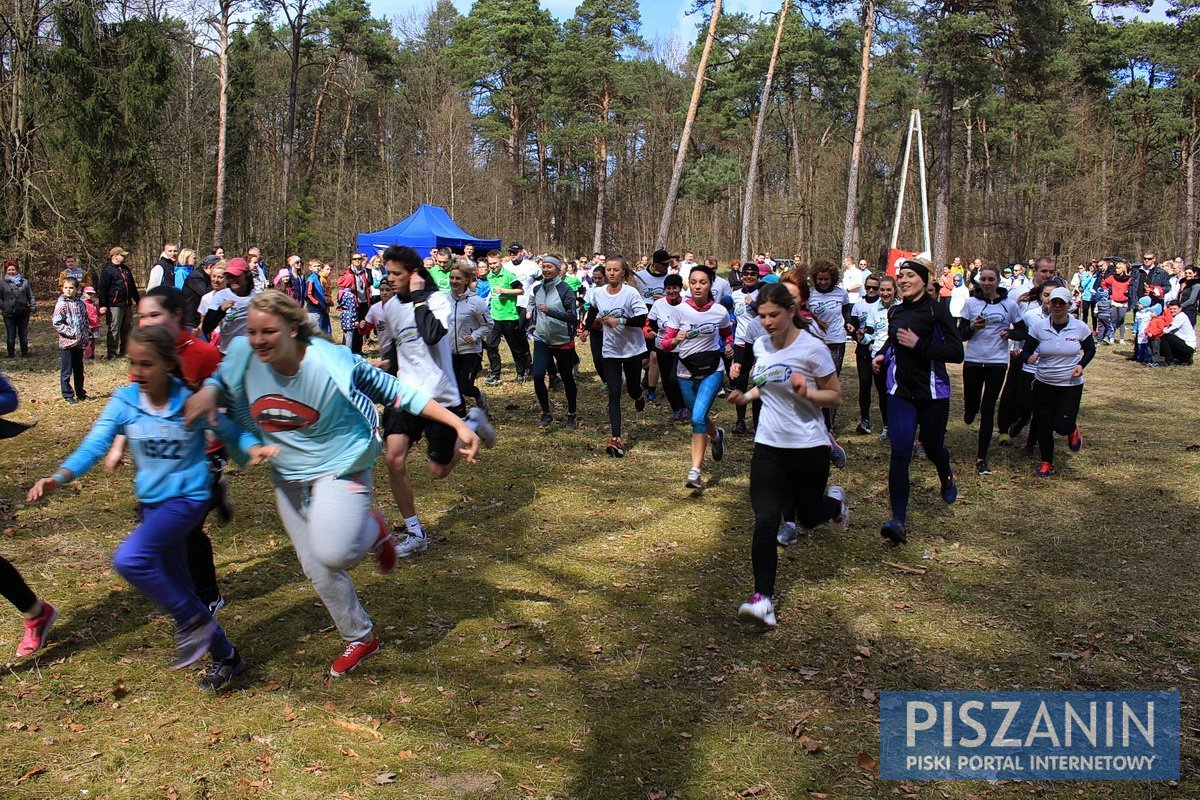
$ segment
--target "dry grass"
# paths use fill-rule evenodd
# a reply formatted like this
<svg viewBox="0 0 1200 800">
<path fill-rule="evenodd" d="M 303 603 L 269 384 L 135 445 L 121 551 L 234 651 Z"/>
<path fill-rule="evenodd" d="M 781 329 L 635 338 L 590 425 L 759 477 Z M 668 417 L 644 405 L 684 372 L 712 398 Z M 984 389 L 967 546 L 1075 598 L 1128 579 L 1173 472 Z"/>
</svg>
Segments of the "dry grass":
<svg viewBox="0 0 1200 800">
<path fill-rule="evenodd" d="M 1198 797 L 1195 701 L 1200 630 L 1193 607 L 1200 583 L 1190 557 L 1199 498 L 1194 370 L 1142 370 L 1105 347 L 1090 372 L 1082 417 L 1088 447 L 1060 458 L 1062 476 L 1039 483 L 1019 451 L 994 448 L 991 479 L 972 475 L 973 433 L 956 420 L 949 435 L 962 490 L 956 507 L 942 506 L 930 466 L 914 467 L 913 543 L 899 552 L 884 548 L 876 531 L 886 516 L 886 449 L 873 437 L 846 437 L 851 469 L 842 474 L 853 510 L 850 533 L 822 529 L 780 558 L 780 627 L 765 636 L 737 625 L 735 607 L 749 589 L 748 441 L 736 441 L 701 498 L 682 488 L 688 437 L 656 407 L 629 425 L 630 452 L 622 462 L 604 457 L 604 404 L 594 377 L 581 383 L 582 430 L 538 430 L 531 388 L 508 383 L 492 396 L 502 438 L 481 463 L 437 484 L 416 469 L 419 505 L 437 543 L 386 578 L 364 563 L 354 575 L 387 646 L 362 672 L 332 683 L 322 676 L 341 644 L 301 573 L 274 511 L 262 469 L 232 476 L 240 518 L 212 531 L 228 606 L 221 618 L 252 666 L 230 693 L 208 698 L 197 691 L 192 676 L 169 671 L 169 624 L 110 570 L 108 556 L 134 520 L 129 474 L 92 474 L 41 507 L 24 508 L 23 489 L 69 453 L 101 406 L 56 404 L 56 362 L 43 335 L 38 357 L 4 364 L 27 400 L 17 417 L 42 416 L 35 431 L 3 445 L 4 552 L 62 612 L 51 646 L 36 659 L 12 664 L 4 680 L 0 795 L 19 797 L 583 798 L 856 797 Z M 859 762 L 878 753 L 877 692 L 886 689 L 1177 689 L 1183 694 L 1183 781 L 1177 788 L 1162 784 L 884 783 Z M 89 366 L 90 385 L 107 392 L 121 378 L 118 366 Z M 13 652 L 20 626 L 14 612 L 0 631 L 0 651 Z M 919 576 L 888 567 L 884 560 L 928 570 Z M 1064 663 L 1051 653 L 1079 653 Z"/>
</svg>

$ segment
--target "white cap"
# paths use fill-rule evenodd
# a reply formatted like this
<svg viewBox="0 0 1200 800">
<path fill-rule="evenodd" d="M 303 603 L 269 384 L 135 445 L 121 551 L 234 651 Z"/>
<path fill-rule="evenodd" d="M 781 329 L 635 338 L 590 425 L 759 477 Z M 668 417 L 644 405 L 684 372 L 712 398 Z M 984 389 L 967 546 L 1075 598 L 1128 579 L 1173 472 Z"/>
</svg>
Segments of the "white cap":
<svg viewBox="0 0 1200 800">
<path fill-rule="evenodd" d="M 1073 296 L 1070 290 L 1061 286 L 1053 289 L 1049 298 L 1052 301 L 1056 299 L 1061 300 L 1069 307 L 1073 304 Z"/>
</svg>

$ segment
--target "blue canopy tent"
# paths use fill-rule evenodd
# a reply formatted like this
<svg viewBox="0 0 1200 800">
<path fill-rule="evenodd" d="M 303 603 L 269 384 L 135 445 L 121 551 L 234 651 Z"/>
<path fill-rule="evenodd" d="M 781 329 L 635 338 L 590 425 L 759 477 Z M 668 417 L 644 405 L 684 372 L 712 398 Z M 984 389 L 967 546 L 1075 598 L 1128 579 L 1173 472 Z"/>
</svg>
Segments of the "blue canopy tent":
<svg viewBox="0 0 1200 800">
<path fill-rule="evenodd" d="M 474 244 L 477 253 L 481 254 L 493 249 L 500 249 L 501 239 L 482 239 L 471 236 L 460 228 L 443 208 L 422 203 L 412 215 L 390 227 L 379 231 L 359 234 L 357 238 L 357 250 L 369 256 L 380 253 L 389 246 L 395 244 L 413 247 L 423 258 L 432 247 L 448 247 L 460 253 L 465 244 Z"/>
</svg>

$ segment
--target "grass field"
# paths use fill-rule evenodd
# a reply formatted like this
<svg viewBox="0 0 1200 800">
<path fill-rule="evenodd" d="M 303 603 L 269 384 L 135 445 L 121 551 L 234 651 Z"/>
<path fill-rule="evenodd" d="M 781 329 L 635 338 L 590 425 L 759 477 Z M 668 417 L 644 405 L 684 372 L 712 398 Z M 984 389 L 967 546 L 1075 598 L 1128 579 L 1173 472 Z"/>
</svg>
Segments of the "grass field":
<svg viewBox="0 0 1200 800">
<path fill-rule="evenodd" d="M 1200 797 L 1196 716 L 1200 578 L 1194 564 L 1200 448 L 1195 369 L 1147 370 L 1124 361 L 1124 348 L 1104 348 L 1089 371 L 1081 420 L 1087 444 L 1082 453 L 1059 455 L 1060 476 L 1040 482 L 1019 449 L 993 448 L 991 478 L 973 475 L 974 430 L 963 426 L 956 396 L 949 441 L 961 484 L 958 504 L 943 506 L 931 465 L 915 465 L 910 546 L 893 551 L 882 544 L 877 528 L 887 517 L 887 448 L 874 437 L 843 436 L 850 463 L 834 480 L 845 484 L 853 514 L 846 534 L 824 527 L 780 555 L 779 629 L 765 634 L 738 624 L 735 609 L 751 589 L 747 487 L 750 440 L 735 440 L 700 498 L 685 489 L 687 430 L 667 424 L 662 404 L 627 423 L 628 457 L 618 462 L 604 456 L 605 403 L 585 357 L 580 431 L 538 430 L 532 387 L 507 383 L 491 395 L 501 441 L 481 461 L 436 484 L 414 458 L 418 504 L 436 544 L 386 577 L 364 562 L 354 574 L 386 649 L 347 679 L 324 677 L 342 643 L 302 574 L 275 512 L 264 467 L 231 475 L 239 517 L 211 530 L 228 605 L 220 619 L 251 665 L 229 693 L 206 697 L 195 688 L 196 673 L 169 671 L 173 643 L 170 624 L 111 570 L 110 554 L 135 521 L 130 470 L 91 473 L 41 506 L 25 507 L 23 491 L 70 452 L 102 407 L 98 401 L 69 407 L 57 398 L 57 356 L 42 316 L 33 359 L 0 362 L 25 397 L 15 419 L 41 418 L 33 432 L 0 445 L 0 549 L 62 614 L 45 651 L 5 670 L 0 738 L 0 796 L 28 798 L 821 798 Z M 878 780 L 878 693 L 883 689 L 1178 689 L 1183 705 L 1183 780 L 1179 783 L 898 783 Z M 89 389 L 104 396 L 121 381 L 123 367 L 99 363 L 88 368 Z M 13 653 L 22 625 L 13 610 L 0 627 L 0 652 Z M 839 425 L 848 432 L 856 417 L 851 365 Z M 378 492 L 377 505 L 400 521 L 388 494 Z M 731 424 L 732 407 L 721 406 L 718 421 Z"/>
</svg>

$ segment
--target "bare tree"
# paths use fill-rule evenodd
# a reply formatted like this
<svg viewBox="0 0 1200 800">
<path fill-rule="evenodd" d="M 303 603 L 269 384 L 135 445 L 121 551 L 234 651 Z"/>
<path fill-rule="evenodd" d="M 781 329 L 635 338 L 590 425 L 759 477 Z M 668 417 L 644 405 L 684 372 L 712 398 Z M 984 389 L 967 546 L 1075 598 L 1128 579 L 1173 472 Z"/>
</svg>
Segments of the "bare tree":
<svg viewBox="0 0 1200 800">
<path fill-rule="evenodd" d="M 722 0 L 714 0 L 714 5 L 702 54 L 698 65 L 690 103 L 676 156 L 663 213 L 655 242 L 656 248 L 665 248 L 674 213 L 691 133 L 694 125 L 706 72 L 708 59 L 716 36 L 716 31 L 721 13 Z"/>
<path fill-rule="evenodd" d="M 784 0 L 781 7 L 776 34 L 766 76 L 753 138 L 742 210 L 740 259 L 744 262 L 750 258 L 750 230 L 753 202 L 761 143 L 775 70 L 788 11 L 792 0 Z"/>
<path fill-rule="evenodd" d="M 841 250 L 843 258 L 858 256 L 855 252 L 855 233 L 857 226 L 857 212 L 859 175 L 863 141 L 871 59 L 871 46 L 874 26 L 875 8 L 874 0 L 866 0 L 864 7 L 864 26 L 856 119 L 847 184 L 847 197 Z"/>
</svg>

